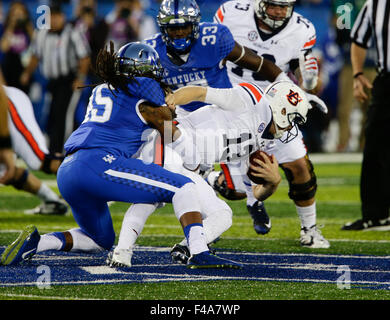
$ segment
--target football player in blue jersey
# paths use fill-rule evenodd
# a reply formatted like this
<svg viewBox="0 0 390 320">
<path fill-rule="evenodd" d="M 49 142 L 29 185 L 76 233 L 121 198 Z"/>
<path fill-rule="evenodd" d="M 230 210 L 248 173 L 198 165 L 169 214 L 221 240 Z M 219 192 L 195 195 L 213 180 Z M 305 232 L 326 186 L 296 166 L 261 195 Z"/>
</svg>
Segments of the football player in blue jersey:
<svg viewBox="0 0 390 320">
<path fill-rule="evenodd" d="M 270 61 L 253 53 L 253 51 L 242 46 L 236 42 L 228 28 L 220 24 L 206 22 L 200 23 L 201 14 L 197 3 L 193 0 L 163 0 L 161 4 L 157 18 L 157 22 L 161 32 L 144 41 L 154 47 L 159 54 L 164 71 L 163 81 L 176 89 L 183 86 L 192 85 L 210 86 L 216 88 L 232 88 L 224 61 L 231 61 L 244 68 L 249 69 L 256 73 L 261 77 L 273 81 L 286 79 L 287 77 L 282 70 Z M 194 102 L 187 105 L 180 106 L 176 111 L 178 116 L 197 109 L 206 104 L 198 102 Z"/>
<path fill-rule="evenodd" d="M 162 69 L 157 52 L 148 45 L 139 43 L 127 43 L 116 53 L 111 42 L 109 52 L 106 48 L 100 51 L 97 59 L 96 72 L 104 82 L 94 88 L 90 98 L 84 121 L 65 143 L 66 157 L 58 170 L 57 179 L 59 190 L 72 209 L 73 215 L 79 227 L 67 231 L 45 234 L 41 236 L 35 226 L 28 226 L 20 235 L 1 255 L 1 265 L 14 265 L 30 258 L 37 253 L 51 250 L 91 252 L 111 249 L 114 244 L 115 234 L 107 202 L 112 201 L 149 204 L 164 202 L 172 203 L 176 215 L 182 226 L 188 241 L 191 257 L 188 263 L 189 268 L 206 267 L 217 267 L 240 268 L 240 264 L 221 258 L 210 253 L 203 230 L 201 208 L 195 184 L 192 180 L 182 175 L 168 171 L 155 163 L 147 163 L 134 157 L 152 129 L 157 129 L 163 139 L 167 138 L 174 143 L 180 139 L 180 133 L 174 125 L 171 137 L 164 137 L 164 121 L 172 121 L 172 113 L 165 103 L 165 95 L 170 91 L 168 87 L 160 82 Z"/>
</svg>

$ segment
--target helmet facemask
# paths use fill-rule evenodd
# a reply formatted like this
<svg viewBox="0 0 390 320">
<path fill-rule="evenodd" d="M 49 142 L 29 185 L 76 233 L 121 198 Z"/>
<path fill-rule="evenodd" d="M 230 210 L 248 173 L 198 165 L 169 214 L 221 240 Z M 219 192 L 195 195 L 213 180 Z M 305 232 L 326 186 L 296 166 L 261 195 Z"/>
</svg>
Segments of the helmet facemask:
<svg viewBox="0 0 390 320">
<path fill-rule="evenodd" d="M 292 15 L 294 8 L 295 0 L 255 0 L 255 12 L 258 18 L 265 24 L 273 31 L 275 31 L 281 28 L 287 24 Z M 270 5 L 287 7 L 286 14 L 282 19 L 276 19 L 276 17 L 273 17 L 267 13 L 267 7 Z"/>
<path fill-rule="evenodd" d="M 201 16 L 199 8 L 194 0 L 164 0 L 161 5 L 159 11 L 157 18 L 157 22 L 160 28 L 163 40 L 166 43 L 167 47 L 172 49 L 179 54 L 184 54 L 188 52 L 192 44 L 199 36 L 199 24 Z M 169 28 L 174 28 L 185 27 L 187 26 L 191 26 L 191 31 L 186 38 L 173 39 L 169 36 L 168 31 Z"/>
<path fill-rule="evenodd" d="M 275 129 L 274 139 L 280 139 L 282 143 L 287 143 L 297 137 L 299 132 L 298 125 L 303 125 L 307 119 L 307 113 L 310 108 L 310 105 L 304 92 L 304 91 L 290 81 L 281 81 L 270 84 L 265 91 L 271 107 Z"/>
</svg>

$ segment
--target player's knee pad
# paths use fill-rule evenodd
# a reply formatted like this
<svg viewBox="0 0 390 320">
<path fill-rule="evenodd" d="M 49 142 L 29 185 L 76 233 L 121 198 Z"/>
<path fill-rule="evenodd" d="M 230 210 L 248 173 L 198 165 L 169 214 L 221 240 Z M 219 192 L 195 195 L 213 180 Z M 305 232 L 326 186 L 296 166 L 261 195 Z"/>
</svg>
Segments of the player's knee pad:
<svg viewBox="0 0 390 320">
<path fill-rule="evenodd" d="M 289 190 L 288 194 L 290 198 L 295 201 L 299 201 L 310 200 L 315 196 L 317 188 L 317 181 L 312 162 L 305 156 L 306 162 L 311 177 L 310 180 L 304 183 L 297 184 L 291 182 L 295 179 L 293 173 L 290 169 L 283 167 L 282 168 L 285 174 L 289 184 Z"/>
<path fill-rule="evenodd" d="M 54 173 L 51 168 L 51 162 L 54 160 L 59 160 L 62 162 L 64 158 L 64 156 L 63 155 L 45 154 L 44 161 L 43 159 L 41 170 L 46 173 L 48 174 L 52 174 Z"/>
<path fill-rule="evenodd" d="M 19 190 L 23 189 L 24 184 L 26 183 L 28 178 L 29 172 L 27 169 L 23 169 L 23 171 L 21 175 L 17 178 L 14 176 L 7 184 L 12 186 Z"/>
<path fill-rule="evenodd" d="M 172 199 L 172 204 L 177 218 L 179 221 L 182 215 L 188 212 L 201 212 L 199 197 L 194 182 L 189 182 L 191 183 L 187 183 L 175 192 L 175 194 Z"/>
</svg>

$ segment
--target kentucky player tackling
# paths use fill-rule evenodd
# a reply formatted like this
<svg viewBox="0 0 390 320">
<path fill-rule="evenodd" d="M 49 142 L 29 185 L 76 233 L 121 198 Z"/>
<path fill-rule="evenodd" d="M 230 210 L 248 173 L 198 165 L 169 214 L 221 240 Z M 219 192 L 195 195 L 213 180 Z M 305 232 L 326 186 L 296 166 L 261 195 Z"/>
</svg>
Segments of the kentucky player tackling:
<svg viewBox="0 0 390 320">
<path fill-rule="evenodd" d="M 1 257 L 1 265 L 14 265 L 30 258 L 36 253 L 49 250 L 90 252 L 111 249 L 115 240 L 115 234 L 107 201 L 153 204 L 157 202 L 172 202 L 175 213 L 182 226 L 188 242 L 191 258 L 188 263 L 189 268 L 201 267 L 206 268 L 220 267 L 241 268 L 240 264 L 210 254 L 203 229 L 201 207 L 195 183 L 190 179 L 182 175 L 168 171 L 155 163 L 146 163 L 135 156 L 151 130 L 157 129 L 163 137 L 177 143 L 180 139 L 176 127 L 171 132 L 176 138 L 167 137 L 163 128 L 165 121 L 172 121 L 172 115 L 165 103 L 165 95 L 170 89 L 160 82 L 162 69 L 156 51 L 148 45 L 139 43 L 127 43 L 116 54 L 111 41 L 110 50 L 103 49 L 98 54 L 96 72 L 104 83 L 96 86 L 92 92 L 84 121 L 65 143 L 66 157 L 58 170 L 57 181 L 60 192 L 71 207 L 75 219 L 79 227 L 70 230 L 40 235 L 34 226 L 27 227 L 13 243 L 5 249 Z"/>
<path fill-rule="evenodd" d="M 285 72 L 293 72 L 301 86 L 308 91 L 316 88 L 318 76 L 318 68 L 316 60 L 310 52 L 316 41 L 316 34 L 313 24 L 301 15 L 293 11 L 295 0 L 246 0 L 242 1 L 229 1 L 222 4 L 215 14 L 214 20 L 219 23 L 228 27 L 236 41 L 251 49 L 257 54 L 272 61 Z M 302 135 L 299 130 L 297 138 L 285 143 L 284 139 L 272 141 L 268 146 L 268 152 L 274 154 L 283 170 L 289 183 L 289 196 L 295 203 L 301 223 L 301 234 L 300 241 L 302 246 L 317 248 L 329 248 L 329 243 L 321 234 L 316 225 L 316 209 L 315 196 L 317 185 L 315 173 L 302 139 Z M 271 225 L 263 203 L 258 201 L 254 198 L 250 189 L 245 181 L 245 174 L 229 164 L 221 174 L 213 178 L 217 190 L 231 189 L 230 194 L 241 195 L 237 191 L 246 192 L 248 209 L 254 221 L 254 227 L 257 233 L 262 234 L 269 232 Z M 235 65 L 228 61 L 227 66 L 230 81 L 234 84 L 251 81 L 255 81 L 260 86 L 264 88 L 268 85 L 269 81 L 250 71 Z M 327 112 L 326 107 L 321 105 L 322 111 Z M 228 178 L 230 183 L 226 184 Z M 221 194 L 226 196 L 227 192 Z"/>
</svg>

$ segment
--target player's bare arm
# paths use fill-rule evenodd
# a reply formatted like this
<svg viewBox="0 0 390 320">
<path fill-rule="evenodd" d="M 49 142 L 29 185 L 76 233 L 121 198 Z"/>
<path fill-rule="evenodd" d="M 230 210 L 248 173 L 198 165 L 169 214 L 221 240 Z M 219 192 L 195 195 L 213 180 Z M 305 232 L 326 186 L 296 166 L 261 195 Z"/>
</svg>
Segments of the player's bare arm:
<svg viewBox="0 0 390 320">
<path fill-rule="evenodd" d="M 187 86 L 179 89 L 175 91 L 171 94 L 166 97 L 166 102 L 168 106 L 181 105 L 187 104 L 193 101 L 199 101 L 204 102 L 206 98 L 207 88 L 199 86 Z"/>
<path fill-rule="evenodd" d="M 366 57 L 366 49 L 360 46 L 355 43 L 351 43 L 351 59 L 353 71 L 353 92 L 354 96 L 358 101 L 363 102 L 368 99 L 367 90 L 372 89 L 372 85 L 370 81 L 364 76 L 363 72 L 363 68 Z"/>
<path fill-rule="evenodd" d="M 234 48 L 226 58 L 227 60 L 231 61 L 241 67 L 251 70 L 260 74 L 266 78 L 266 80 L 273 82 L 282 72 L 282 70 L 272 62 L 266 59 L 261 56 L 256 55 L 252 50 L 240 45 L 236 42 Z"/>
</svg>

